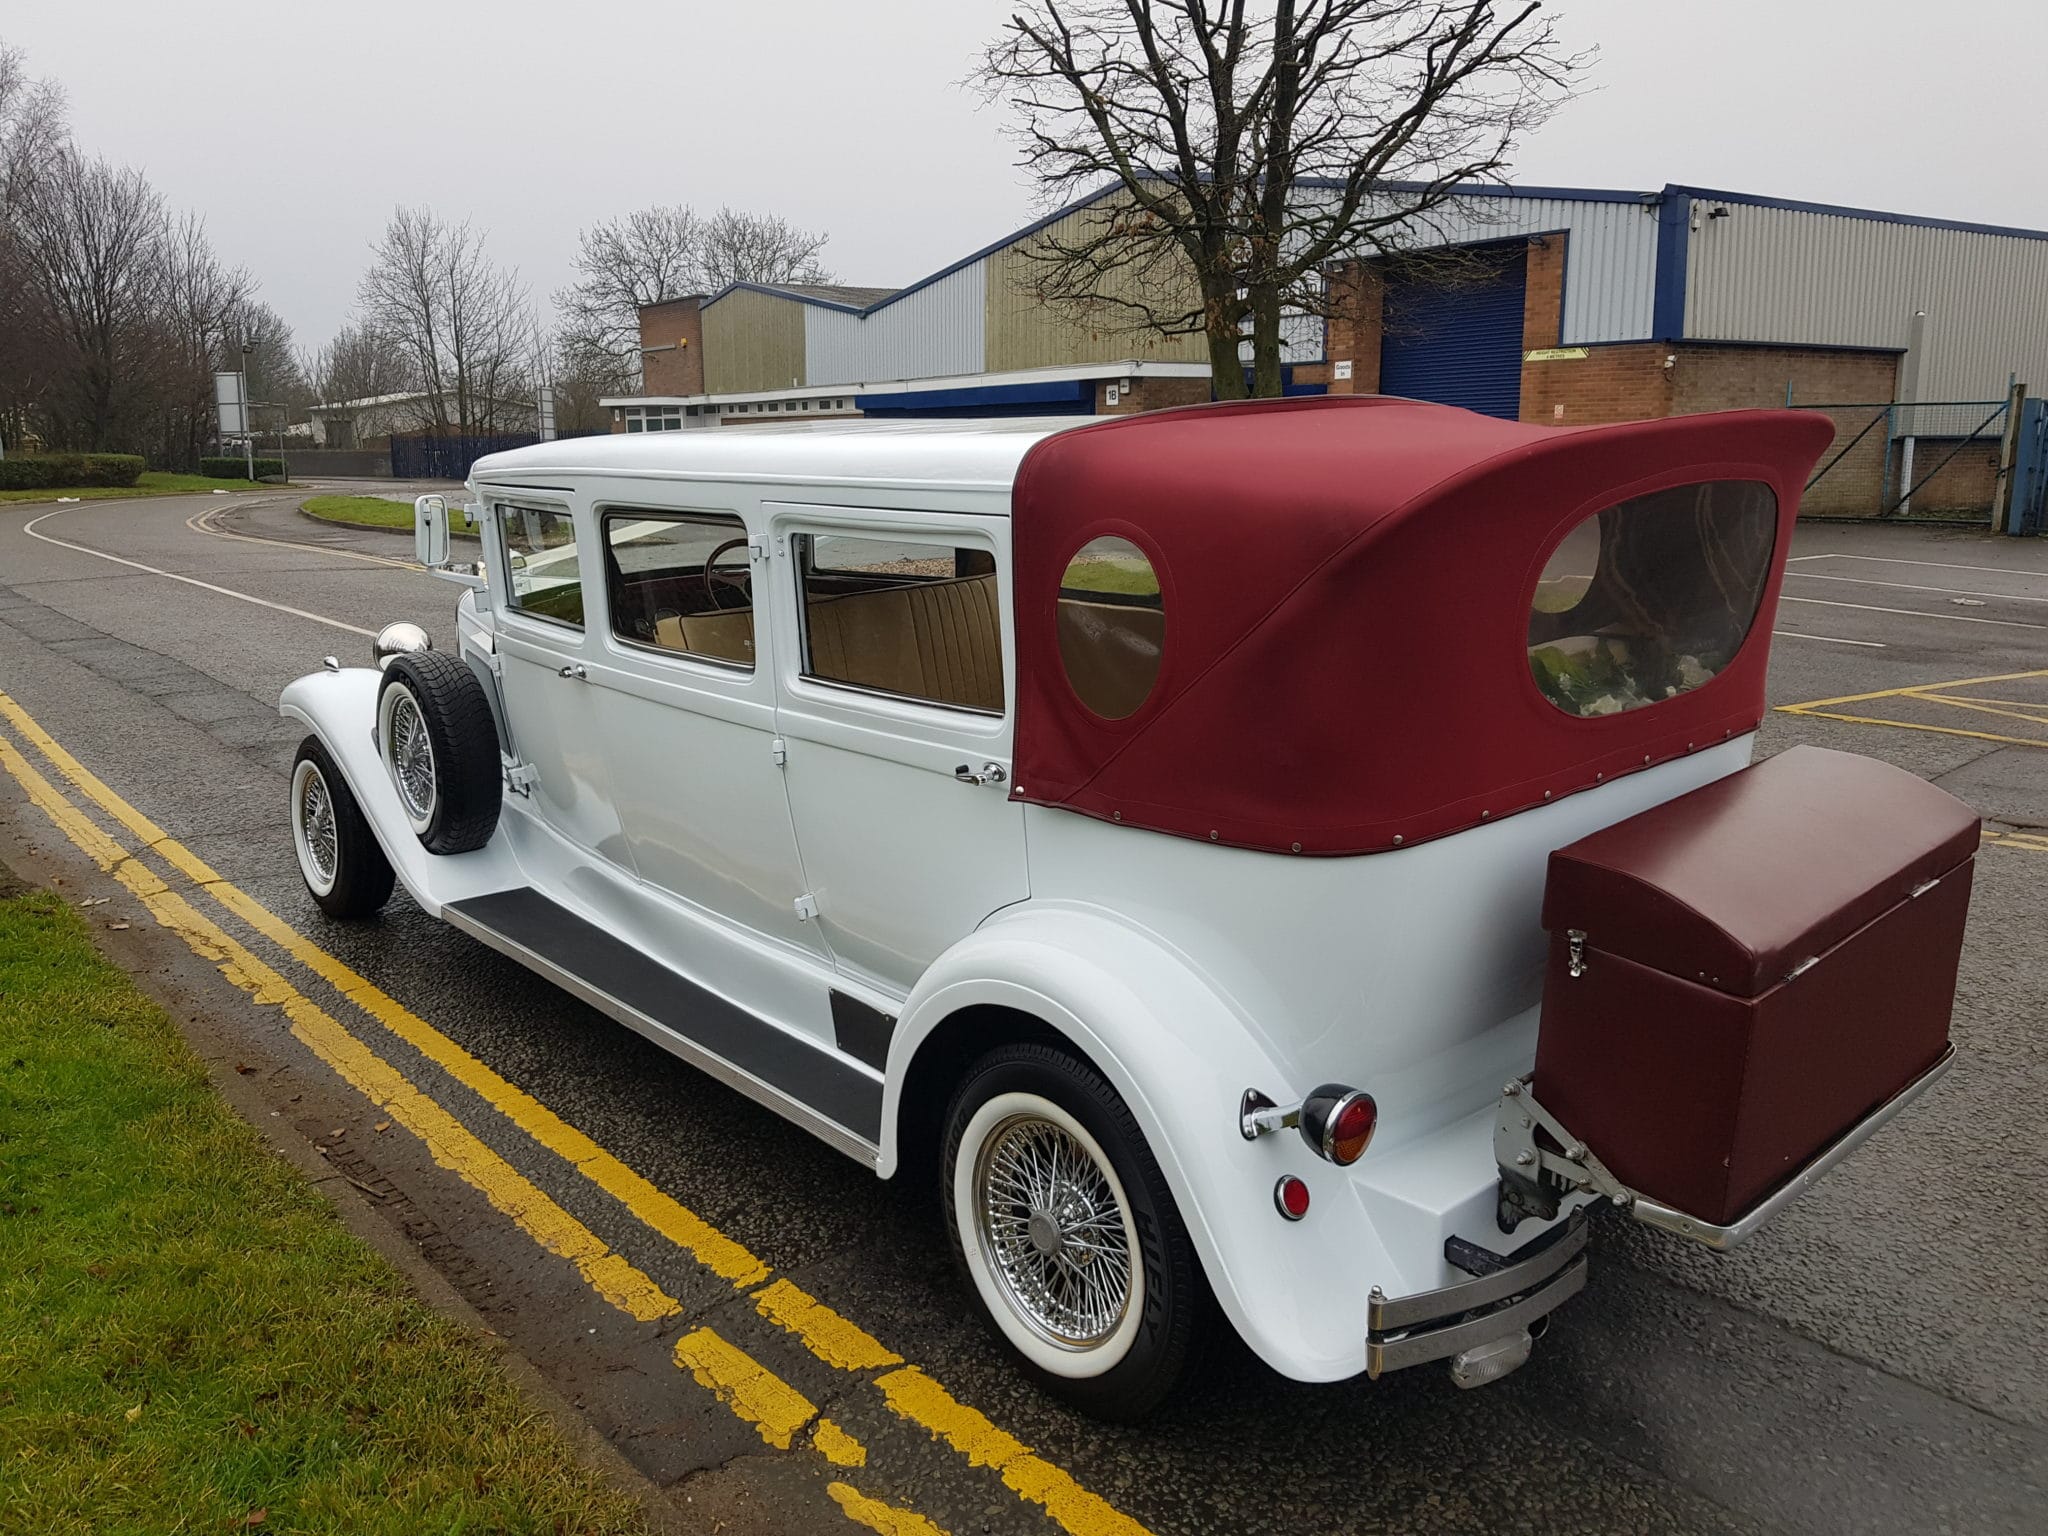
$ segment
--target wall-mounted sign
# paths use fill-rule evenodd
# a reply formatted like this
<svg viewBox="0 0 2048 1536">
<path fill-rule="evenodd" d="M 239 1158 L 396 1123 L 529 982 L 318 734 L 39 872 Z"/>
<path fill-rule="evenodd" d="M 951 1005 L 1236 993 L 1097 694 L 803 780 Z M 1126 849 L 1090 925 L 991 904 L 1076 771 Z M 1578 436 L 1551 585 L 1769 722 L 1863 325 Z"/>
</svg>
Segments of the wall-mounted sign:
<svg viewBox="0 0 2048 1536">
<path fill-rule="evenodd" d="M 1559 347 L 1530 350 L 1524 353 L 1524 362 L 1576 361 L 1587 359 L 1590 350 L 1585 347 Z"/>
<path fill-rule="evenodd" d="M 1333 368 L 1333 379 L 1341 381 L 1353 379 L 1353 361 L 1349 360 L 1334 361 Z"/>
</svg>

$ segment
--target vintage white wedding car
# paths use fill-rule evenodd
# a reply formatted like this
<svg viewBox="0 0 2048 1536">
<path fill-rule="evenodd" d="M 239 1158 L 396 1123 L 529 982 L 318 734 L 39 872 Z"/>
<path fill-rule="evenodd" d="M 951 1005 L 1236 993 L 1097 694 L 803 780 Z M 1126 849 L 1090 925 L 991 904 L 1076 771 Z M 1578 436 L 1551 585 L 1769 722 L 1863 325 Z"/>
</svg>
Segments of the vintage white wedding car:
<svg viewBox="0 0 2048 1536">
<path fill-rule="evenodd" d="M 402 882 L 416 902 L 886 1175 L 935 1164 L 948 1230 L 973 1294 L 1039 1380 L 1095 1413 L 1130 1417 L 1158 1403 L 1223 1316 L 1279 1372 L 1320 1381 L 1446 1359 L 1466 1386 L 1519 1366 L 1548 1315 L 1584 1285 L 1587 1205 L 1611 1199 L 1642 1220 L 1720 1248 L 1742 1240 L 1941 1074 L 1976 836 L 1973 813 L 1906 772 L 1847 755 L 1800 748 L 1751 767 L 1770 633 L 1799 491 L 1829 428 L 1807 413 L 1747 412 L 1565 431 L 1408 402 L 1360 398 L 1207 406 L 1114 420 L 768 427 L 557 441 L 481 460 L 471 480 L 484 557 L 475 571 L 447 569 L 446 506 L 421 498 L 420 558 L 463 583 L 456 655 L 402 623 L 380 636 L 373 667 L 319 671 L 290 685 L 281 707 L 309 729 L 292 778 L 291 819 L 305 881 L 330 915 L 366 917 Z"/>
</svg>

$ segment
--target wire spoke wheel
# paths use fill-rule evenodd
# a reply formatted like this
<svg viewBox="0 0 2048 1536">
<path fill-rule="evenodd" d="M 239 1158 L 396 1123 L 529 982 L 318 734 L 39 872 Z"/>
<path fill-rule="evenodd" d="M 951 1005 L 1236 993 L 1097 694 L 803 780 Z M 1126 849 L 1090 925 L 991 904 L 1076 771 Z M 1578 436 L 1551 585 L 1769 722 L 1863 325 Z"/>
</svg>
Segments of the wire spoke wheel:
<svg viewBox="0 0 2048 1536">
<path fill-rule="evenodd" d="M 435 784 L 433 752 L 426 725 L 417 702 L 409 692 L 399 692 L 392 702 L 389 713 L 390 742 L 388 747 L 395 785 L 414 819 L 425 821 L 434 809 Z"/>
<path fill-rule="evenodd" d="M 1136 1269 L 1131 1225 L 1120 1182 L 1098 1153 L 1061 1124 L 1020 1113 L 993 1125 L 977 1151 L 972 1180 L 973 1214 L 983 1256 L 1017 1316 L 1038 1336 L 1062 1350 L 1087 1350 L 1101 1346 L 1123 1326 L 1132 1298 Z"/>
<path fill-rule="evenodd" d="M 339 858 L 339 840 L 331 797 L 323 776 L 309 765 L 309 771 L 303 774 L 298 806 L 308 859 L 322 881 L 332 881 L 338 868 Z"/>
</svg>

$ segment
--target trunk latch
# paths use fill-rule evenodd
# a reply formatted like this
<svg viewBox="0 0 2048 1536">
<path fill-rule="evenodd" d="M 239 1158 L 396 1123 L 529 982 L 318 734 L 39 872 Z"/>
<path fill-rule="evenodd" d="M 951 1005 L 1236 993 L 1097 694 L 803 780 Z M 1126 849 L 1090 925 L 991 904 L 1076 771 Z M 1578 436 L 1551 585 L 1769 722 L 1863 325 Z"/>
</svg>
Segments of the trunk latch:
<svg viewBox="0 0 2048 1536">
<path fill-rule="evenodd" d="M 1583 930 L 1571 929 L 1567 931 L 1568 949 L 1568 975 L 1576 979 L 1584 974 L 1587 968 L 1585 949 L 1587 935 Z"/>
</svg>

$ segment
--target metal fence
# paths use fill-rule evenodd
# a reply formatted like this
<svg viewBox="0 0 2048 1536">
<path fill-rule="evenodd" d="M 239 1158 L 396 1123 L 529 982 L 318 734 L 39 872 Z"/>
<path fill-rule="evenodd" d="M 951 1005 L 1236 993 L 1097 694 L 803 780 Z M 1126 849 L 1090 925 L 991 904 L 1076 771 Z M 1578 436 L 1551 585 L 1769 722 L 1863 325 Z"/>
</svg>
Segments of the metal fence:
<svg viewBox="0 0 2048 1536">
<path fill-rule="evenodd" d="M 1802 515 L 1900 521 L 1993 522 L 2005 493 L 2004 458 L 2010 400 L 1868 403 L 1787 404 L 1828 415 L 1835 422 L 1835 438 L 1808 483 L 1802 502 Z"/>
<path fill-rule="evenodd" d="M 539 434 L 529 432 L 488 435 L 392 436 L 390 443 L 391 474 L 397 479 L 466 479 L 475 460 L 490 454 L 540 442 Z"/>
</svg>

